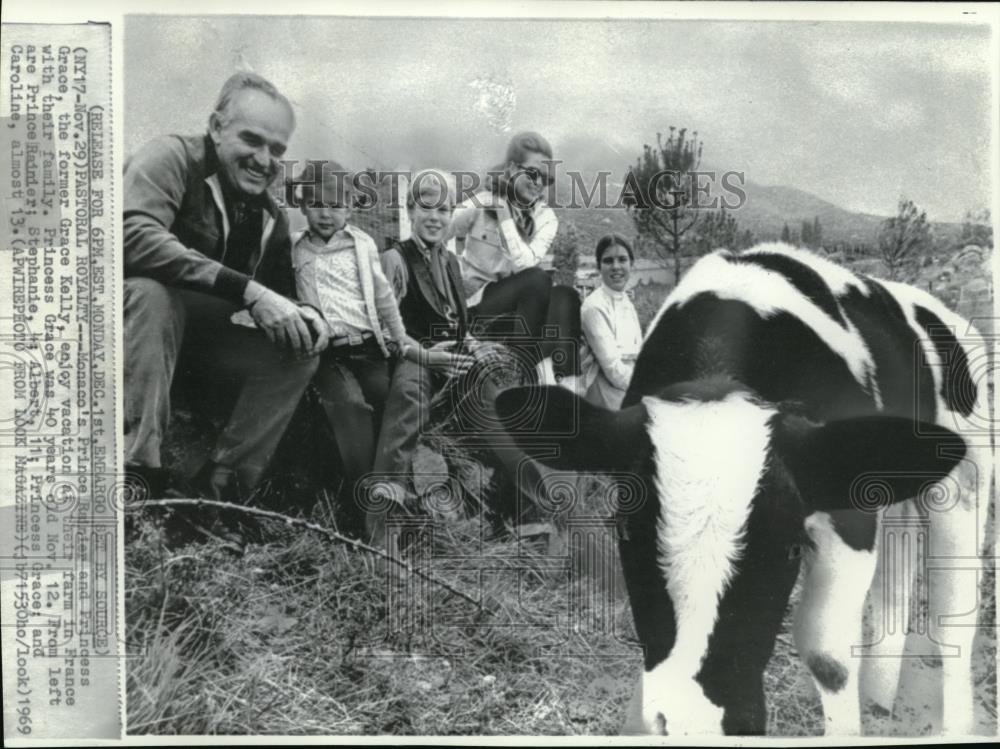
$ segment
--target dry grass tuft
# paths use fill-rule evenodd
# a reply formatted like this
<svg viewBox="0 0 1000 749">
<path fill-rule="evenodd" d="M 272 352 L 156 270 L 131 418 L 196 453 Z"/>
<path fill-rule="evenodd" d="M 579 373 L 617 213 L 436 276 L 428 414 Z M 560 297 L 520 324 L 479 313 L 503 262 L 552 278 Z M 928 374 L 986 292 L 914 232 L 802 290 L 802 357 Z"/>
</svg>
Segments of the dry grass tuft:
<svg viewBox="0 0 1000 749">
<path fill-rule="evenodd" d="M 303 534 L 277 529 L 273 543 L 251 547 L 241 559 L 210 543 L 166 551 L 154 523 L 144 519 L 142 535 L 128 547 L 127 615 L 132 656 L 128 666 L 130 734 L 614 734 L 639 660 L 626 603 L 618 601 L 601 613 L 604 630 L 581 629 L 580 617 L 571 617 L 570 601 L 582 601 L 568 574 L 542 553 L 517 540 L 483 541 L 479 522 L 468 519 L 420 538 L 411 548 L 411 559 L 433 549 L 429 567 L 439 576 L 483 599 L 480 611 L 435 586 L 387 576 L 368 558 Z M 471 566 L 461 560 L 476 543 L 482 552 Z"/>
</svg>

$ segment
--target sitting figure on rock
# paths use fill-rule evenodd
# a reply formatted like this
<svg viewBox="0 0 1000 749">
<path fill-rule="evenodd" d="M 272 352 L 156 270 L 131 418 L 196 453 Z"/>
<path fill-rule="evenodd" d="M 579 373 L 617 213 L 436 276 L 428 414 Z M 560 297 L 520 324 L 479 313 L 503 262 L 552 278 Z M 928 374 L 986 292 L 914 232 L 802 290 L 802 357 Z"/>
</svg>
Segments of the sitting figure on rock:
<svg viewBox="0 0 1000 749">
<path fill-rule="evenodd" d="M 436 170 L 424 170 L 413 175 L 407 200 L 412 236 L 382 254 L 383 268 L 394 289 L 406 332 L 413 343 L 403 343 L 403 354 L 394 371 L 375 456 L 374 469 L 368 481 L 366 528 L 373 543 L 386 544 L 386 515 L 394 509 L 413 508 L 413 460 L 419 437 L 428 430 L 435 405 L 447 394 L 446 403 L 462 410 L 460 433 L 465 443 L 487 447 L 516 486 L 513 498 L 517 506 L 513 513 L 521 520 L 529 519 L 536 510 L 535 498 L 542 489 L 538 464 L 528 459 L 502 429 L 492 404 L 503 383 L 502 360 L 517 361 L 497 344 L 478 340 L 468 334 L 468 315 L 458 257 L 445 246 L 455 207 L 455 192 L 448 175 Z"/>
</svg>

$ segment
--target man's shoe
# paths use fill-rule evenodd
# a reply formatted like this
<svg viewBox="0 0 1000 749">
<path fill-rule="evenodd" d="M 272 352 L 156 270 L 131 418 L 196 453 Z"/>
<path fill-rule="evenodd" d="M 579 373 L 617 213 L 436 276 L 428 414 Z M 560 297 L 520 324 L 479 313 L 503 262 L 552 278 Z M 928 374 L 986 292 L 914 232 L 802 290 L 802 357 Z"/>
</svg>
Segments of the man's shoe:
<svg viewBox="0 0 1000 749">
<path fill-rule="evenodd" d="M 163 498 L 172 483 L 170 472 L 165 468 L 137 465 L 126 466 L 122 494 L 123 501 L 126 506 L 132 503 Z"/>
<path fill-rule="evenodd" d="M 230 468 L 208 459 L 191 479 L 191 486 L 198 497 L 211 500 L 230 503 L 239 503 L 240 495 L 236 473 Z"/>
<path fill-rule="evenodd" d="M 238 510 L 228 510 L 216 507 L 199 507 L 186 520 L 198 532 L 204 536 L 219 540 L 242 551 L 249 540 L 260 540 L 263 536 L 263 531 L 260 523 L 254 516 Z M 240 486 L 234 470 L 208 459 L 191 480 L 191 488 L 196 496 L 204 499 L 231 504 L 242 504 Z"/>
<path fill-rule="evenodd" d="M 383 550 L 391 556 L 398 558 L 402 556 L 397 533 L 387 534 L 386 523 L 389 517 L 411 516 L 419 513 L 419 498 L 400 483 L 393 481 L 381 482 L 372 488 L 367 503 L 366 524 L 367 540 L 370 545 Z"/>
</svg>

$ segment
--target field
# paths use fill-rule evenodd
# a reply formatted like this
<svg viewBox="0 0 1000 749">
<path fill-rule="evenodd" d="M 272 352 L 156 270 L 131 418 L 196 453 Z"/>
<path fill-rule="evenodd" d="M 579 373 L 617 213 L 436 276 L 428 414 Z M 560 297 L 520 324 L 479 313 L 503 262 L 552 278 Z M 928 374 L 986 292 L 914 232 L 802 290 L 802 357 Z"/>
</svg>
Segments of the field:
<svg viewBox="0 0 1000 749">
<path fill-rule="evenodd" d="M 126 606 L 131 657 L 128 664 L 129 733 L 188 734 L 604 735 L 617 733 L 641 663 L 627 605 L 615 584 L 585 576 L 573 580 L 566 572 L 577 552 L 560 564 L 517 541 L 487 541 L 477 567 L 488 571 L 477 585 L 478 570 L 456 571 L 444 556 L 465 553 L 478 542 L 478 523 L 471 520 L 438 528 L 433 537 L 434 559 L 426 569 L 458 588 L 482 597 L 482 611 L 437 586 L 390 573 L 365 555 L 328 543 L 310 533 L 274 527 L 272 540 L 238 558 L 215 542 L 165 551 L 152 523 L 129 549 Z M 820 735 L 821 711 L 818 697 L 794 650 L 786 624 L 765 677 L 771 735 Z M 940 693 L 933 690 L 939 662 L 927 657 L 908 660 L 894 720 L 865 713 L 866 729 L 877 735 L 925 735 L 940 721 Z M 982 580 L 984 603 L 976 649 L 977 723 L 984 734 L 996 733 L 996 654 L 992 569 Z"/>
<path fill-rule="evenodd" d="M 217 541 L 167 548 L 157 515 L 137 515 L 126 548 L 126 612 L 128 639 L 128 732 L 134 734 L 340 735 L 345 734 L 442 735 L 604 735 L 617 733 L 641 664 L 603 502 L 608 487 L 598 479 L 577 478 L 572 491 L 578 500 L 572 511 L 552 518 L 547 532 L 520 539 L 488 514 L 483 497 L 464 496 L 466 518 L 417 523 L 410 531 L 409 557 L 415 565 L 479 602 L 476 606 L 445 588 L 298 526 L 268 522 L 264 539 L 238 556 Z M 793 647 L 787 622 L 765 676 L 770 735 L 799 736 L 821 734 L 822 718 L 818 696 Z M 940 722 L 939 658 L 915 655 L 904 663 L 903 689 L 892 717 L 864 713 L 865 732 L 878 735 L 928 735 Z M 978 729 L 985 734 L 996 733 L 995 570 L 990 566 L 980 580 L 983 600 L 974 655 Z M 259 502 L 334 529 L 341 519 L 328 494 L 305 479 L 294 461 Z M 171 461 L 187 470 L 206 445 L 207 425 L 183 411 L 175 430 Z M 489 491 L 499 495 L 505 489 L 490 483 Z M 316 455 L 328 449 L 316 440 Z"/>
</svg>

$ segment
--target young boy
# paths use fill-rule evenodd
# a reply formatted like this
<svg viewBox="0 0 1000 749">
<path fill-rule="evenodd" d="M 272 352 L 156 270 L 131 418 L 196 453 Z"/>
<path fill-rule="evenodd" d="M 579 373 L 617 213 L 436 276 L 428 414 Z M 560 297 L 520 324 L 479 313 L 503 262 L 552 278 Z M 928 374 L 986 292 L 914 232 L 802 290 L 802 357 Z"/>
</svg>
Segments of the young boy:
<svg viewBox="0 0 1000 749">
<path fill-rule="evenodd" d="M 412 357 L 416 355 L 416 347 L 405 331 L 393 291 L 383 272 L 374 240 L 367 234 L 349 223 L 352 196 L 350 175 L 337 162 L 324 162 L 317 178 L 300 186 L 301 209 L 309 228 L 292 235 L 292 259 L 299 299 L 320 309 L 329 328 L 329 344 L 323 354 L 314 380 L 324 412 L 334 433 L 348 491 L 352 492 L 358 479 L 371 470 L 375 446 L 390 381 L 390 337 Z"/>
<path fill-rule="evenodd" d="M 405 506 L 412 495 L 408 487 L 413 453 L 420 433 L 424 430 L 433 396 L 478 361 L 489 360 L 492 346 L 467 336 L 468 315 L 458 257 L 445 247 L 456 202 L 450 180 L 438 170 L 424 170 L 413 175 L 407 201 L 412 237 L 383 253 L 382 264 L 399 300 L 399 307 L 408 336 L 416 341 L 404 343 L 407 356 L 394 371 L 375 458 L 374 475 L 380 482 L 377 491 L 381 504 L 390 507 L 397 503 Z M 517 515 L 531 514 L 541 489 L 537 463 L 528 460 L 505 433 L 491 431 L 483 436 L 511 480 L 519 483 L 520 505 Z M 485 426 L 500 424 L 493 410 L 498 387 L 491 377 L 479 377 L 475 383 L 479 412 Z M 368 512 L 366 526 L 374 543 L 385 543 L 385 513 Z"/>
</svg>

